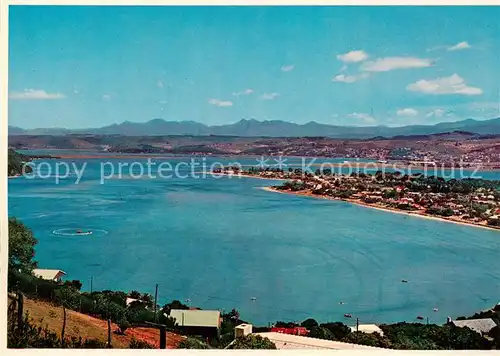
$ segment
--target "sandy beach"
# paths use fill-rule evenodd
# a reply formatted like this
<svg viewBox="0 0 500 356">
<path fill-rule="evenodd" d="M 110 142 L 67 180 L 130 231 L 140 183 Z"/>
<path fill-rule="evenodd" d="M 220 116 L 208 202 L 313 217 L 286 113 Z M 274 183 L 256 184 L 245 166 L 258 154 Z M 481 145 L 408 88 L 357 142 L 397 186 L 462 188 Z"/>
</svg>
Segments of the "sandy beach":
<svg viewBox="0 0 500 356">
<path fill-rule="evenodd" d="M 313 194 L 309 192 L 301 192 L 281 191 L 276 189 L 272 187 L 261 187 L 261 189 L 271 192 L 285 194 L 301 196 L 310 197 L 318 199 L 324 199 L 331 200 L 342 201 L 358 205 L 367 208 L 375 209 L 387 212 L 395 213 L 415 217 L 429 219 L 438 221 L 451 223 L 474 227 L 483 228 L 485 229 L 499 231 L 499 228 L 489 226 L 485 224 L 470 222 L 462 221 L 454 219 L 434 216 L 420 211 L 404 211 L 388 207 L 372 204 L 365 203 L 361 201 L 354 199 L 343 199 L 332 197 Z"/>
</svg>

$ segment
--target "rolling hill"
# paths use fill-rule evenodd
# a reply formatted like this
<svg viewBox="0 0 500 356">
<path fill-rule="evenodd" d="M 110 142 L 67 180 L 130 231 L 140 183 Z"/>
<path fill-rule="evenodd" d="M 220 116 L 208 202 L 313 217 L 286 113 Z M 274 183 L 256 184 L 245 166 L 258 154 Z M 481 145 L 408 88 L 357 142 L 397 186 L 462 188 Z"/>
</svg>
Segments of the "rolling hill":
<svg viewBox="0 0 500 356">
<path fill-rule="evenodd" d="M 210 135 L 225 136 L 254 137 L 321 137 L 361 139 L 376 137 L 385 137 L 434 134 L 457 131 L 465 131 L 478 134 L 500 134 L 500 118 L 478 121 L 480 120 L 469 119 L 453 122 L 445 122 L 432 125 L 413 125 L 397 127 L 379 126 L 362 127 L 350 126 L 339 126 L 323 124 L 312 121 L 302 125 L 279 120 L 263 121 L 252 119 L 243 119 L 233 124 L 210 126 L 193 121 L 168 121 L 158 118 L 142 123 L 126 121 L 122 123 L 96 128 L 72 130 L 62 128 L 36 129 L 27 130 L 9 125 L 9 135 L 50 135 L 57 136 L 71 134 L 115 135 L 134 136 L 184 135 L 195 136 L 206 136 Z"/>
</svg>

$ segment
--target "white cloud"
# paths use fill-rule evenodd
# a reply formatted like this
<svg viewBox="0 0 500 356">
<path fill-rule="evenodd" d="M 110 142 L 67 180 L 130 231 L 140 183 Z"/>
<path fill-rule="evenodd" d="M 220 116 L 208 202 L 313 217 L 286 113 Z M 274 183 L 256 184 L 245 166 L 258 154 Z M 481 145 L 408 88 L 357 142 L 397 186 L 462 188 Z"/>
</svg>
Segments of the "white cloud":
<svg viewBox="0 0 500 356">
<path fill-rule="evenodd" d="M 420 80 L 407 86 L 407 90 L 412 91 L 419 92 L 427 94 L 439 95 L 450 94 L 473 95 L 479 95 L 483 93 L 482 89 L 475 87 L 467 86 L 463 78 L 455 73 L 449 77 L 445 77 L 439 78 L 432 80 Z"/>
<path fill-rule="evenodd" d="M 9 94 L 9 99 L 26 100 L 43 100 L 62 99 L 66 97 L 66 96 L 60 93 L 49 93 L 44 90 L 32 89 L 25 89 L 21 92 L 13 92 Z"/>
<path fill-rule="evenodd" d="M 331 79 L 333 80 L 331 81 L 338 82 L 349 83 L 353 83 L 361 79 L 365 79 L 369 76 L 368 73 L 361 73 L 363 74 L 355 75 L 348 75 L 340 74 Z"/>
<path fill-rule="evenodd" d="M 280 67 L 281 71 L 286 72 L 293 70 L 295 66 L 293 65 L 285 65 L 281 67 L 281 69 Z"/>
<path fill-rule="evenodd" d="M 446 112 L 444 109 L 436 108 L 438 109 L 434 109 L 425 115 L 427 116 L 425 117 L 434 117 L 438 118 L 443 117 Z"/>
<path fill-rule="evenodd" d="M 348 63 L 354 63 L 363 61 L 367 59 L 368 57 L 367 53 L 362 50 L 355 50 L 346 53 L 337 55 L 337 59 L 343 62 Z"/>
<path fill-rule="evenodd" d="M 159 88 L 163 88 L 164 86 L 164 85 L 163 81 L 159 80 L 158 79 L 157 86 Z"/>
<path fill-rule="evenodd" d="M 229 101 L 224 101 L 217 99 L 211 99 L 207 102 L 210 104 L 220 107 L 229 107 L 233 105 L 233 102 Z"/>
<path fill-rule="evenodd" d="M 105 94 L 102 96 L 102 100 L 107 101 L 111 100 L 111 95 L 107 94 Z"/>
<path fill-rule="evenodd" d="M 160 103 L 158 104 L 167 104 L 167 100 L 162 100 L 158 102 Z"/>
<path fill-rule="evenodd" d="M 414 109 L 410 108 L 403 108 L 405 109 L 400 109 L 396 111 L 397 116 L 410 117 L 418 115 L 418 111 Z"/>
<path fill-rule="evenodd" d="M 365 113 L 361 113 L 353 112 L 354 113 L 348 114 L 348 117 L 360 120 L 367 124 L 372 124 L 376 122 L 375 118 L 370 115 Z"/>
<path fill-rule="evenodd" d="M 366 62 L 362 64 L 360 70 L 368 72 L 383 72 L 398 69 L 423 68 L 432 66 L 432 60 L 430 59 L 411 57 L 388 57 L 384 58 L 380 58 L 373 61 Z"/>
<path fill-rule="evenodd" d="M 448 47 L 447 48 L 448 51 L 453 51 L 467 49 L 471 48 L 470 44 L 468 42 L 464 41 L 463 42 L 459 42 L 458 44 Z"/>
<path fill-rule="evenodd" d="M 264 93 L 261 97 L 262 99 L 267 100 L 273 100 L 279 96 L 281 94 L 277 93 Z"/>
<path fill-rule="evenodd" d="M 250 89 L 246 89 L 240 92 L 236 92 L 232 93 L 233 96 L 248 95 L 252 94 L 253 92 L 254 94 L 254 90 L 249 88 Z"/>
<path fill-rule="evenodd" d="M 341 67 L 340 72 L 342 72 L 346 70 L 347 70 L 348 66 L 345 64 Z"/>
</svg>

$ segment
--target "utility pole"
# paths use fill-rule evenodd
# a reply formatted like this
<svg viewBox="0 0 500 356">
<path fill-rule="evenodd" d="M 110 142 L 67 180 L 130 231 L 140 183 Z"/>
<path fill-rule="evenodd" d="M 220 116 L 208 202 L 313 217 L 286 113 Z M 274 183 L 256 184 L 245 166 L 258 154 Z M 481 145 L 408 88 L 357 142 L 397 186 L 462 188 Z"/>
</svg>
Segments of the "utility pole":
<svg viewBox="0 0 500 356">
<path fill-rule="evenodd" d="M 156 323 L 158 319 L 157 316 L 157 302 L 158 288 L 158 284 L 156 284 L 155 292 L 154 307 L 154 319 Z"/>
</svg>

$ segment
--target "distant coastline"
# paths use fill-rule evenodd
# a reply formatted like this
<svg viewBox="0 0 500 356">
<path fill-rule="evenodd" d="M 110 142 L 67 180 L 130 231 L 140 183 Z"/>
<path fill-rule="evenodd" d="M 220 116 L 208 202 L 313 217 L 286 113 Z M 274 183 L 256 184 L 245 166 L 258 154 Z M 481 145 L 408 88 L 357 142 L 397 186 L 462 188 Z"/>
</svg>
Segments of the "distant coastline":
<svg viewBox="0 0 500 356">
<path fill-rule="evenodd" d="M 279 190 L 273 187 L 261 187 L 261 189 L 270 192 L 292 195 L 299 196 L 330 200 L 342 201 L 368 208 L 394 213 L 401 214 L 406 216 L 419 217 L 439 221 L 453 223 L 461 225 L 483 228 L 490 230 L 500 231 L 499 228 L 478 223 L 470 222 L 444 217 L 440 217 L 419 211 L 405 211 L 383 206 L 373 204 L 369 204 L 356 199 L 352 199 L 344 198 L 344 199 L 333 197 L 320 195 L 307 192 L 295 192 Z M 261 177 L 263 179 L 267 179 L 262 177 Z"/>
</svg>

